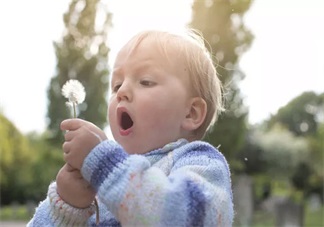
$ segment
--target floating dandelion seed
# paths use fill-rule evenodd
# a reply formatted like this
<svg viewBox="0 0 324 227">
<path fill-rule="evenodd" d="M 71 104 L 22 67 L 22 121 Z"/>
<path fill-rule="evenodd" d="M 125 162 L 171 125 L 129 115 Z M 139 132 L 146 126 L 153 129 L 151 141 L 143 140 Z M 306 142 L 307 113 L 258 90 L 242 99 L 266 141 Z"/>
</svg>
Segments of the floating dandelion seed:
<svg viewBox="0 0 324 227">
<path fill-rule="evenodd" d="M 76 118 L 76 108 L 77 104 L 81 104 L 85 99 L 86 94 L 85 91 L 84 86 L 77 80 L 71 79 L 64 84 L 61 91 L 63 96 L 69 100 L 67 103 L 67 105 L 72 106 L 73 110 L 73 117 Z"/>
</svg>

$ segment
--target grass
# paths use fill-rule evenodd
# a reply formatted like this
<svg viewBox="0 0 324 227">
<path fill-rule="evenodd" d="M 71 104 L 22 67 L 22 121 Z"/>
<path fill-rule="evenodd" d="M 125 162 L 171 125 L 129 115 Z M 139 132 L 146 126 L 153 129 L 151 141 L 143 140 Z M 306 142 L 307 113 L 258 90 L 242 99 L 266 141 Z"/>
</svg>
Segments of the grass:
<svg viewBox="0 0 324 227">
<path fill-rule="evenodd" d="M 271 227 L 275 226 L 275 217 L 272 215 L 266 212 L 261 211 L 259 210 L 260 211 L 255 211 L 252 222 L 252 226 L 250 227 Z"/>
<path fill-rule="evenodd" d="M 319 210 L 315 211 L 311 211 L 307 206 L 305 210 L 304 225 L 302 226 L 309 227 L 324 227 L 324 207 L 322 204 L 322 206 Z M 272 227 L 276 226 L 276 221 L 274 215 L 264 211 L 258 210 L 254 212 L 254 214 L 251 227 Z M 242 226 L 238 224 L 237 220 L 235 220 L 233 226 L 234 227 L 240 227 Z"/>
<path fill-rule="evenodd" d="M 324 227 L 324 206 L 322 206 L 319 210 L 315 211 L 312 211 L 307 207 L 305 211 L 304 218 L 304 225 L 302 226 L 309 227 Z M 256 211 L 254 214 L 252 226 L 250 227 L 271 227 L 275 226 L 275 217 L 265 212 L 260 211 Z"/>
<path fill-rule="evenodd" d="M 11 207 L 13 206 L 9 206 L 1 207 L 0 210 L 0 220 L 3 221 L 8 221 L 12 220 L 19 221 L 26 221 L 30 219 L 32 214 L 28 213 L 27 207 L 24 205 L 18 205 L 14 208 Z"/>
<path fill-rule="evenodd" d="M 312 211 L 308 208 L 306 208 L 305 215 L 305 220 L 304 218 L 305 226 L 306 227 L 323 227 L 324 225 L 324 206 L 323 206 L 317 211 Z"/>
</svg>

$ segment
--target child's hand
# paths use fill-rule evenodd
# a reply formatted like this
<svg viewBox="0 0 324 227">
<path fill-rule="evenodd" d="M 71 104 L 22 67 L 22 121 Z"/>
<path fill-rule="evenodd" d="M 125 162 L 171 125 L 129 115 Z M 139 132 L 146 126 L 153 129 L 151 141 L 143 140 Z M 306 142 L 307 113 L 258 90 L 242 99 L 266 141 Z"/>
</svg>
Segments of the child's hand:
<svg viewBox="0 0 324 227">
<path fill-rule="evenodd" d="M 67 164 L 65 164 L 60 170 L 57 175 L 56 179 L 57 187 L 57 192 L 63 201 L 74 207 L 79 208 L 85 208 L 89 207 L 94 200 L 96 193 L 88 182 L 84 180 L 79 170 L 74 169 Z"/>
<path fill-rule="evenodd" d="M 96 126 L 90 122 L 79 119 L 70 119 L 64 120 L 61 124 L 61 130 L 67 130 L 65 137 L 65 141 L 63 145 L 64 156 L 64 160 L 70 165 L 74 168 L 80 170 L 82 166 L 84 160 L 91 150 L 98 144 L 102 141 L 106 140 L 107 138 L 104 132 Z"/>
</svg>

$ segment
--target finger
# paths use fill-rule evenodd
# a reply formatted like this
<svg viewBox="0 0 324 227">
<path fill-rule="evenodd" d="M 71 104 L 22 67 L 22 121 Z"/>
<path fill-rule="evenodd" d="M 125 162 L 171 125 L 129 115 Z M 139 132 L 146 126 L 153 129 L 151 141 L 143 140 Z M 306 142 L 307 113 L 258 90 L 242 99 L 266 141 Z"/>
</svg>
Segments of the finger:
<svg viewBox="0 0 324 227">
<path fill-rule="evenodd" d="M 72 140 L 75 136 L 75 131 L 67 131 L 64 136 L 65 140 L 66 142 L 67 140 L 67 142 Z"/>
<path fill-rule="evenodd" d="M 67 162 L 66 166 L 67 164 L 67 171 L 68 171 L 71 178 L 74 179 L 80 179 L 84 180 L 82 175 L 81 174 L 80 170 L 79 170 L 75 168 L 69 164 Z"/>
<path fill-rule="evenodd" d="M 79 174 L 79 175 L 76 176 L 82 176 L 80 175 L 79 171 L 80 173 L 79 169 L 80 170 L 77 164 L 77 160 L 74 159 L 72 153 L 71 155 L 70 151 L 68 152 L 64 152 L 63 154 L 63 158 L 67 165 L 69 165 L 69 168 L 68 166 L 67 171 L 70 170 L 72 170 L 68 172 L 72 173 L 75 177 L 78 172 Z"/>
<path fill-rule="evenodd" d="M 69 160 L 69 154 L 65 152 L 64 151 L 63 156 L 64 161 L 70 165 Z M 74 169 L 74 168 L 71 164 L 71 168 Z M 68 172 L 72 172 L 74 171 L 70 171 Z"/>
<path fill-rule="evenodd" d="M 66 169 L 69 173 L 70 171 L 71 176 L 73 176 L 75 178 L 79 179 L 83 179 L 83 178 L 81 174 L 80 170 L 77 169 L 72 166 L 68 163 L 66 163 Z"/>
<path fill-rule="evenodd" d="M 75 118 L 73 119 L 67 119 L 63 121 L 62 121 L 60 126 L 61 130 L 66 130 L 71 131 L 75 130 L 79 128 L 83 125 L 85 121 L 81 119 Z"/>
<path fill-rule="evenodd" d="M 64 142 L 62 146 L 62 147 L 64 154 L 68 154 L 70 152 L 71 146 L 70 142 Z"/>
</svg>

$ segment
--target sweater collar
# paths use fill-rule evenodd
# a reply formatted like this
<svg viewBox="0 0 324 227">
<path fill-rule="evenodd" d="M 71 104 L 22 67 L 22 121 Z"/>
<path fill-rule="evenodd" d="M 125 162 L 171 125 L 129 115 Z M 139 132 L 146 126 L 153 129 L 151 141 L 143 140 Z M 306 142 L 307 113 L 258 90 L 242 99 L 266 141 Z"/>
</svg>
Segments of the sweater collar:
<svg viewBox="0 0 324 227">
<path fill-rule="evenodd" d="M 166 144 L 164 147 L 160 148 L 157 149 L 149 152 L 144 155 L 144 156 L 148 157 L 151 156 L 162 155 L 162 156 L 188 143 L 188 141 L 186 139 L 182 138 L 178 140 L 177 141 Z"/>
</svg>

